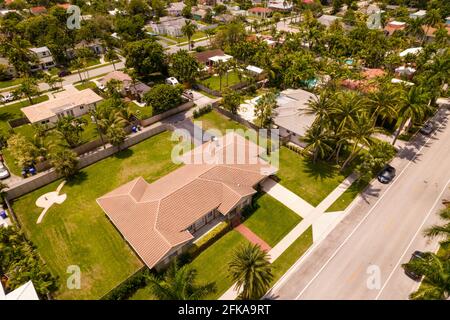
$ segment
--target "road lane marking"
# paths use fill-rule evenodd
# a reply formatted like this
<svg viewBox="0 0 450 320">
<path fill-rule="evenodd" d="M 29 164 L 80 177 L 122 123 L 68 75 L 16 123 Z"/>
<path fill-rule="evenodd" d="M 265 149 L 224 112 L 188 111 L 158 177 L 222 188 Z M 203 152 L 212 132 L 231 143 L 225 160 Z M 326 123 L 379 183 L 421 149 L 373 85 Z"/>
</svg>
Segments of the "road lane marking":
<svg viewBox="0 0 450 320">
<path fill-rule="evenodd" d="M 407 164 L 400 173 L 397 177 L 386 189 L 382 195 L 378 199 L 373 206 L 363 218 L 335 251 L 330 258 L 326 261 L 315 275 L 300 292 L 296 297 L 295 300 L 298 300 L 300 297 L 310 286 L 320 274 L 330 262 L 339 252 L 342 248 L 359 228 L 365 221 L 370 215 L 384 197 L 390 190 L 399 180 L 403 174 L 416 159 L 423 149 L 429 142 L 440 130 L 444 123 L 442 123 L 428 138 L 425 142 L 415 153 L 413 158 L 410 161 L 409 159 Z M 447 115 L 445 112 L 445 118 Z M 393 161 L 396 159 L 395 157 Z"/>
<path fill-rule="evenodd" d="M 419 227 L 416 231 L 411 240 L 402 254 L 400 258 L 391 272 L 375 298 L 375 300 L 378 300 L 384 289 L 386 287 L 390 280 L 393 275 L 401 263 L 406 253 L 410 251 L 410 248 L 413 243 L 416 239 L 417 236 L 424 226 L 426 222 L 429 218 L 431 214 L 435 212 L 436 207 L 439 202 L 440 199 L 444 193 L 447 189 L 449 184 L 450 184 L 450 178 L 445 185 L 443 189 L 438 196 Z"/>
</svg>

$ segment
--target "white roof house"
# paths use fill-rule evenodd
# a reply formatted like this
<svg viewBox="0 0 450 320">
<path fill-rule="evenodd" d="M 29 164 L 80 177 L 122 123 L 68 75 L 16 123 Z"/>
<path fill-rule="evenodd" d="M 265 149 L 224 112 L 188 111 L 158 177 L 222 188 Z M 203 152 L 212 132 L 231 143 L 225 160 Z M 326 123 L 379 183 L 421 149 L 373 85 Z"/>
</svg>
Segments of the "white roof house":
<svg viewBox="0 0 450 320">
<path fill-rule="evenodd" d="M 62 92 L 54 99 L 48 100 L 37 104 L 22 108 L 21 110 L 31 123 L 42 122 L 40 123 L 55 122 L 62 116 L 72 115 L 72 116 L 77 117 L 88 112 L 90 107 L 104 99 L 98 95 L 91 89 L 87 89 L 77 92 Z"/>
<path fill-rule="evenodd" d="M 208 60 L 214 63 L 221 62 L 226 62 L 231 59 L 234 58 L 230 55 L 225 54 L 223 55 L 219 55 L 211 57 Z"/>
<path fill-rule="evenodd" d="M 399 56 L 402 57 L 404 57 L 408 55 L 409 54 L 416 55 L 421 52 L 423 48 L 421 47 L 415 47 L 413 48 L 409 48 L 401 52 L 400 52 Z"/>
<path fill-rule="evenodd" d="M 424 18 L 426 15 L 427 11 L 425 10 L 420 10 L 418 11 L 410 14 L 410 18 L 415 19 L 420 18 Z"/>
<path fill-rule="evenodd" d="M 39 300 L 39 298 L 37 294 L 33 284 L 32 281 L 28 281 L 28 282 L 24 284 L 18 288 L 7 294 L 5 294 L 2 284 L 0 282 L 0 301 L 3 300 Z"/>
<path fill-rule="evenodd" d="M 260 74 L 264 72 L 264 70 L 258 67 L 252 65 L 248 65 L 245 69 L 256 74 Z"/>
<path fill-rule="evenodd" d="M 410 82 L 395 78 L 394 77 L 391 81 L 391 83 L 396 84 L 403 84 L 407 86 L 412 86 L 415 84 L 411 82 Z"/>
<path fill-rule="evenodd" d="M 401 66 L 395 69 L 395 73 L 402 74 L 400 75 L 405 75 L 409 76 L 415 73 L 416 71 L 416 69 L 411 67 Z"/>
</svg>

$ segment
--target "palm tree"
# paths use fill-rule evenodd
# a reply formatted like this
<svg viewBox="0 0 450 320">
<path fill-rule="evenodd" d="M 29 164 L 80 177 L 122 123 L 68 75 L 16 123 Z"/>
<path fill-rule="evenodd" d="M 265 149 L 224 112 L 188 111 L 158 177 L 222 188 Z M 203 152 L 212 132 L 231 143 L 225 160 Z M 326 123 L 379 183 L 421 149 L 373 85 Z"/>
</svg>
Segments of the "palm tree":
<svg viewBox="0 0 450 320">
<path fill-rule="evenodd" d="M 273 279 L 269 258 L 266 252 L 262 251 L 258 245 L 248 243 L 238 248 L 234 253 L 232 259 L 228 265 L 230 276 L 236 283 L 236 289 L 241 292 L 239 296 L 242 300 L 260 299 L 268 290 Z"/>
<path fill-rule="evenodd" d="M 433 253 L 428 252 L 423 259 L 415 259 L 401 266 L 419 275 L 423 275 L 424 277 L 422 284 L 417 291 L 411 294 L 410 298 L 414 300 L 445 300 L 449 298 L 450 292 L 450 259 L 447 257 L 440 257 Z"/>
<path fill-rule="evenodd" d="M 349 138 L 353 145 L 349 155 L 342 165 L 341 171 L 343 171 L 346 167 L 359 153 L 364 147 L 369 147 L 372 143 L 371 136 L 375 133 L 379 132 L 379 128 L 375 127 L 373 123 L 366 113 L 364 113 L 358 117 L 356 122 L 349 128 L 345 129 L 344 133 Z"/>
<path fill-rule="evenodd" d="M 430 28 L 433 27 L 434 27 L 441 22 L 441 14 L 439 9 L 430 9 L 429 11 L 428 9 L 424 18 L 424 22 L 426 23 L 427 27 L 425 34 L 424 32 L 424 36 L 423 43 L 424 43 L 428 34 Z"/>
<path fill-rule="evenodd" d="M 215 283 L 210 283 L 203 285 L 198 285 L 196 282 L 197 271 L 186 265 L 181 267 L 180 268 L 175 260 L 161 278 L 151 275 L 148 279 L 152 292 L 159 300 L 199 300 L 216 291 L 216 287 Z"/>
<path fill-rule="evenodd" d="M 416 86 L 412 86 L 409 90 L 403 87 L 403 94 L 401 94 L 401 98 L 400 106 L 398 110 L 398 115 L 401 119 L 399 127 L 395 135 L 392 145 L 396 145 L 395 144 L 398 138 L 408 120 L 409 120 L 411 124 L 422 119 L 428 107 L 427 105 L 428 95 L 424 91 L 422 87 Z M 406 94 L 404 90 L 408 90 Z"/>
<path fill-rule="evenodd" d="M 383 124 L 386 119 L 392 119 L 396 118 L 397 114 L 398 98 L 398 90 L 393 86 L 389 83 L 383 83 L 376 91 L 368 94 L 368 104 L 372 110 L 372 119 L 375 123 L 378 117 L 381 117 L 383 120 Z"/>
<path fill-rule="evenodd" d="M 444 208 L 446 209 L 441 210 L 439 214 L 442 220 L 443 219 L 446 223 L 443 225 L 434 225 L 430 227 L 425 230 L 424 235 L 430 238 L 441 237 L 445 238 L 440 242 L 441 246 L 445 247 L 450 245 L 450 207 Z"/>
<path fill-rule="evenodd" d="M 61 176 L 65 178 L 69 178 L 76 174 L 78 170 L 78 161 L 77 154 L 73 151 L 69 149 L 64 149 L 50 154 L 50 161 L 56 172 Z"/>
<path fill-rule="evenodd" d="M 228 67 L 226 63 L 221 61 L 218 61 L 215 65 L 215 69 L 217 73 L 219 76 L 219 83 L 220 91 L 222 91 L 222 78 L 225 73 L 227 73 L 228 69 Z"/>
<path fill-rule="evenodd" d="M 108 49 L 105 53 L 104 57 L 109 61 L 112 63 L 114 70 L 116 70 L 115 61 L 120 58 L 114 49 Z"/>
<path fill-rule="evenodd" d="M 271 92 L 262 96 L 257 102 L 254 109 L 255 115 L 259 126 L 263 128 L 270 129 L 273 122 L 274 110 L 277 106 L 276 95 Z"/>
<path fill-rule="evenodd" d="M 304 150 L 308 152 L 308 151 L 312 151 L 313 157 L 313 163 L 315 163 L 319 157 L 323 159 L 327 153 L 331 152 L 333 149 L 330 143 L 331 139 L 327 132 L 317 124 L 313 124 L 307 131 L 304 138 L 302 139 L 307 145 Z"/>
<path fill-rule="evenodd" d="M 36 79 L 29 77 L 25 77 L 20 84 L 14 91 L 14 95 L 21 97 L 26 97 L 31 105 L 32 103 L 33 105 L 32 97 L 37 95 L 39 93 Z"/>
<path fill-rule="evenodd" d="M 307 106 L 302 112 L 309 115 L 315 115 L 315 119 L 312 125 L 317 125 L 321 126 L 328 121 L 331 113 L 334 101 L 333 94 L 327 90 L 323 90 L 319 96 L 314 96 L 308 100 Z"/>
<path fill-rule="evenodd" d="M 208 28 L 204 30 L 203 31 L 208 39 L 210 47 L 212 45 L 211 41 L 212 37 L 214 34 L 214 30 L 210 28 Z"/>
<path fill-rule="evenodd" d="M 187 20 L 186 19 L 185 24 L 181 29 L 181 31 L 188 39 L 188 45 L 190 51 L 191 49 L 191 39 L 192 37 L 195 33 L 197 29 L 197 25 L 193 24 L 191 20 Z"/>
<path fill-rule="evenodd" d="M 56 83 L 58 82 L 57 78 L 49 74 L 44 74 L 44 82 L 49 86 L 51 90 L 54 90 L 55 88 Z"/>
</svg>

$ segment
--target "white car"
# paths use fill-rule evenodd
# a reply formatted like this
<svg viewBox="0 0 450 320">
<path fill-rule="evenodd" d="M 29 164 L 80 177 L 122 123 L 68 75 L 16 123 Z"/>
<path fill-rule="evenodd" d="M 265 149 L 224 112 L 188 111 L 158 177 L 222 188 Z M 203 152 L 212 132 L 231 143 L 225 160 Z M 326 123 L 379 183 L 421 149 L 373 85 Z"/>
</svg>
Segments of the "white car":
<svg viewBox="0 0 450 320">
<path fill-rule="evenodd" d="M 166 78 L 165 83 L 166 81 L 166 84 L 172 85 L 174 86 L 180 83 L 178 81 L 175 77 L 168 77 L 170 78 Z"/>
<path fill-rule="evenodd" d="M 15 95 L 12 93 L 8 93 L 8 94 L 4 96 L 2 95 L 0 98 L 2 103 L 10 102 L 14 100 L 15 100 Z"/>
<path fill-rule="evenodd" d="M 0 162 L 0 179 L 5 179 L 9 177 L 10 175 L 9 171 L 4 164 Z"/>
</svg>

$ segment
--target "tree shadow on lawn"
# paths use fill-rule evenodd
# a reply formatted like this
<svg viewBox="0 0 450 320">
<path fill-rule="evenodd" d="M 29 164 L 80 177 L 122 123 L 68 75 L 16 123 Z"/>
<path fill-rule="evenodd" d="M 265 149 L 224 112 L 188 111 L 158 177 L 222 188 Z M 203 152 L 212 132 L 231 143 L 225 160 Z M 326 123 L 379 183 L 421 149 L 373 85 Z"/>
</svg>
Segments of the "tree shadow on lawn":
<svg viewBox="0 0 450 320">
<path fill-rule="evenodd" d="M 114 157 L 120 159 L 125 159 L 131 157 L 133 155 L 134 151 L 128 148 L 126 149 L 124 149 L 114 154 Z"/>
<path fill-rule="evenodd" d="M 86 172 L 84 171 L 79 171 L 79 172 L 70 178 L 69 177 L 66 181 L 66 184 L 69 186 L 73 186 L 82 184 L 83 182 L 87 180 L 88 176 Z"/>
<path fill-rule="evenodd" d="M 315 163 L 310 159 L 305 159 L 304 163 L 305 167 L 304 172 L 315 179 L 321 179 L 321 180 L 335 177 L 336 175 L 340 173 L 339 168 L 336 164 L 329 162 L 322 161 L 318 161 Z M 345 173 L 348 170 L 344 170 Z"/>
</svg>

